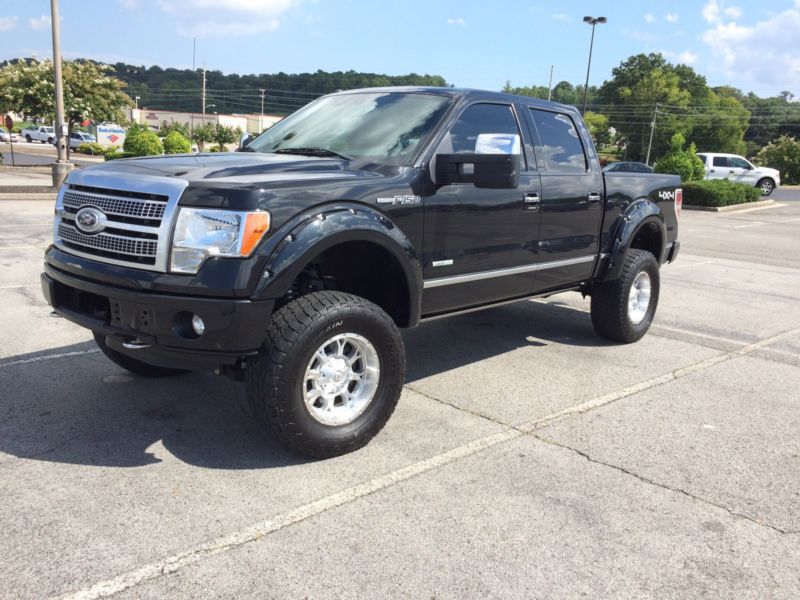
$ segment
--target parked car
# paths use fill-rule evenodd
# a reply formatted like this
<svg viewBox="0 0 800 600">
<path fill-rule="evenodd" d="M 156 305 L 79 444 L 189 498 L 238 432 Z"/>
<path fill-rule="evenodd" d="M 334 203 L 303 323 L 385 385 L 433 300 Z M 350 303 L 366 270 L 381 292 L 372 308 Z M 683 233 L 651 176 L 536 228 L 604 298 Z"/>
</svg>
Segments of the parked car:
<svg viewBox="0 0 800 600">
<path fill-rule="evenodd" d="M 23 129 L 20 135 L 28 142 L 38 141 L 42 143 L 53 143 L 55 139 L 55 129 L 51 126 L 38 126 L 38 127 Z"/>
<path fill-rule="evenodd" d="M 704 163 L 706 171 L 706 179 L 727 179 L 731 181 L 759 187 L 764 196 L 769 196 L 780 184 L 780 174 L 778 170 L 766 167 L 758 167 L 739 155 L 718 153 L 703 153 L 696 154 Z"/>
<path fill-rule="evenodd" d="M 19 135 L 14 132 L 10 132 L 4 127 L 0 127 L 0 141 L 5 142 L 15 142 L 15 143 L 19 141 Z"/>
<path fill-rule="evenodd" d="M 69 139 L 69 146 L 71 150 L 75 150 L 81 145 L 85 143 L 96 143 L 96 137 L 90 134 L 83 132 L 71 132 Z M 53 143 L 55 144 L 55 140 Z"/>
<path fill-rule="evenodd" d="M 653 168 L 643 163 L 637 162 L 631 162 L 622 161 L 618 162 L 614 162 L 607 165 L 603 170 L 605 172 L 620 172 L 643 173 L 654 173 Z"/>
<path fill-rule="evenodd" d="M 296 452 L 321 459 L 360 448 L 381 430 L 396 406 L 405 378 L 405 354 L 399 328 L 415 327 L 422 321 L 568 290 L 591 296 L 591 321 L 599 336 L 626 344 L 639 340 L 649 330 L 658 304 L 661 266 L 679 255 L 678 219 L 683 198 L 678 175 L 602 173 L 593 141 L 577 109 L 532 98 L 471 90 L 414 87 L 352 90 L 321 97 L 253 139 L 242 152 L 125 159 L 70 171 L 56 201 L 53 244 L 47 249 L 41 290 L 56 313 L 92 331 L 100 350 L 120 367 L 149 378 L 188 370 L 213 370 L 242 382 L 255 419 Z"/>
</svg>

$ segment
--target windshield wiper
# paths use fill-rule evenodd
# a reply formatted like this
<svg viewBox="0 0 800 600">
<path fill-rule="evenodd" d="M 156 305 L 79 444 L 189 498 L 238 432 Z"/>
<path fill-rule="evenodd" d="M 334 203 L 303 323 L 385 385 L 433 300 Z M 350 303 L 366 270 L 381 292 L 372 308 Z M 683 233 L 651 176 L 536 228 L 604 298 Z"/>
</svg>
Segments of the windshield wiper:
<svg viewBox="0 0 800 600">
<path fill-rule="evenodd" d="M 276 154 L 292 154 L 325 157 L 338 157 L 347 160 L 353 160 L 353 158 L 338 152 L 328 149 L 320 147 L 299 147 L 297 148 L 280 148 L 272 151 Z"/>
</svg>

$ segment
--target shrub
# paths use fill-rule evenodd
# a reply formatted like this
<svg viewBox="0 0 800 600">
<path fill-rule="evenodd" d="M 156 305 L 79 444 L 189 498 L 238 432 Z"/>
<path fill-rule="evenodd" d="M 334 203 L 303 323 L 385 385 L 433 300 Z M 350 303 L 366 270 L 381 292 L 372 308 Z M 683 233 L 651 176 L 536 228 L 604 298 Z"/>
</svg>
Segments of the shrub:
<svg viewBox="0 0 800 600">
<path fill-rule="evenodd" d="M 681 133 L 677 131 L 671 138 L 669 151 L 655 163 L 654 171 L 658 173 L 675 174 L 681 177 L 682 182 L 686 182 L 700 180 L 705 176 L 705 169 L 702 160 L 696 156 L 696 147 L 694 143 L 690 144 L 688 148 L 684 150 L 685 138 Z"/>
<path fill-rule="evenodd" d="M 160 140 L 155 132 L 135 124 L 130 127 L 127 133 L 123 148 L 124 152 L 134 156 L 147 156 L 163 154 L 163 148 Z"/>
<path fill-rule="evenodd" d="M 77 152 L 84 154 L 95 155 L 104 155 L 106 152 L 106 147 L 98 143 L 94 142 L 87 142 L 82 144 L 77 148 Z"/>
<path fill-rule="evenodd" d="M 215 125 L 212 140 L 217 143 L 218 151 L 227 151 L 225 145 L 230 144 L 237 142 L 241 132 L 238 128 L 235 129 L 232 127 L 220 124 Z"/>
<path fill-rule="evenodd" d="M 682 185 L 683 193 L 683 201 L 684 205 L 719 207 L 758 201 L 761 197 L 760 189 L 746 184 L 736 183 L 724 180 L 709 180 L 689 182 Z"/>
<path fill-rule="evenodd" d="M 112 147 L 106 151 L 104 155 L 106 161 L 108 161 L 125 158 L 130 158 L 138 156 L 130 152 L 120 151 L 118 147 Z"/>
<path fill-rule="evenodd" d="M 184 123 L 175 121 L 170 122 L 163 120 L 159 128 L 158 135 L 161 137 L 165 137 L 174 132 L 180 133 L 183 137 L 188 138 L 190 137 L 190 126 Z"/>
<path fill-rule="evenodd" d="M 771 142 L 765 147 L 759 151 L 755 159 L 756 164 L 777 169 L 781 172 L 781 182 L 788 184 L 796 184 L 800 183 L 800 142 L 791 137 L 785 135 Z"/>
<path fill-rule="evenodd" d="M 191 153 L 191 146 L 188 139 L 178 131 L 170 131 L 163 140 L 164 154 L 172 154 Z"/>
</svg>

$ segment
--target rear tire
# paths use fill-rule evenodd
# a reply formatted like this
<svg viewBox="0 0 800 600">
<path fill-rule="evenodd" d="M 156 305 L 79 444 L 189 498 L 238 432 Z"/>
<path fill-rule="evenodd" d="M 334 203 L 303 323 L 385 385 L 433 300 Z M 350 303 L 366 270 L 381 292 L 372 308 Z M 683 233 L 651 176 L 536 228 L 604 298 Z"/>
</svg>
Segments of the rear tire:
<svg viewBox="0 0 800 600">
<path fill-rule="evenodd" d="M 405 355 L 401 336 L 394 322 L 380 307 L 360 297 L 340 292 L 324 291 L 305 295 L 285 305 L 274 314 L 268 328 L 267 339 L 259 355 L 246 363 L 246 392 L 249 404 L 256 420 L 284 444 L 296 453 L 319 459 L 345 454 L 366 445 L 384 426 L 398 402 L 405 376 Z"/>
<path fill-rule="evenodd" d="M 135 359 L 110 348 L 106 343 L 104 334 L 94 333 L 94 338 L 96 343 L 102 352 L 113 362 L 124 369 L 137 375 L 150 378 L 157 378 L 171 376 L 181 374 L 187 372 L 183 370 L 161 367 L 149 364 Z"/>
<path fill-rule="evenodd" d="M 599 284 L 592 290 L 591 311 L 592 323 L 597 334 L 610 340 L 625 343 L 632 343 L 642 338 L 649 329 L 656 311 L 660 291 L 659 264 L 650 252 L 638 249 L 630 249 L 625 257 L 621 273 L 617 279 Z"/>
<path fill-rule="evenodd" d="M 28 143 L 31 143 L 32 141 L 32 137 L 28 134 L 26 134 L 25 138 Z"/>
</svg>

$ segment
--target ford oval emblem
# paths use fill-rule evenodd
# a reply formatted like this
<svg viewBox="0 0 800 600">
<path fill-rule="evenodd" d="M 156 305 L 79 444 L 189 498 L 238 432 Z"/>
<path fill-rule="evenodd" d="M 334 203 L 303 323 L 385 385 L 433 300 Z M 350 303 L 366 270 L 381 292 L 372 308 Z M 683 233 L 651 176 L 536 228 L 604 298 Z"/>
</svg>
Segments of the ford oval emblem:
<svg viewBox="0 0 800 600">
<path fill-rule="evenodd" d="M 77 212 L 75 218 L 75 223 L 78 229 L 83 232 L 88 234 L 92 234 L 100 232 L 105 228 L 107 220 L 106 216 L 99 209 L 92 207 L 84 207 Z"/>
</svg>

